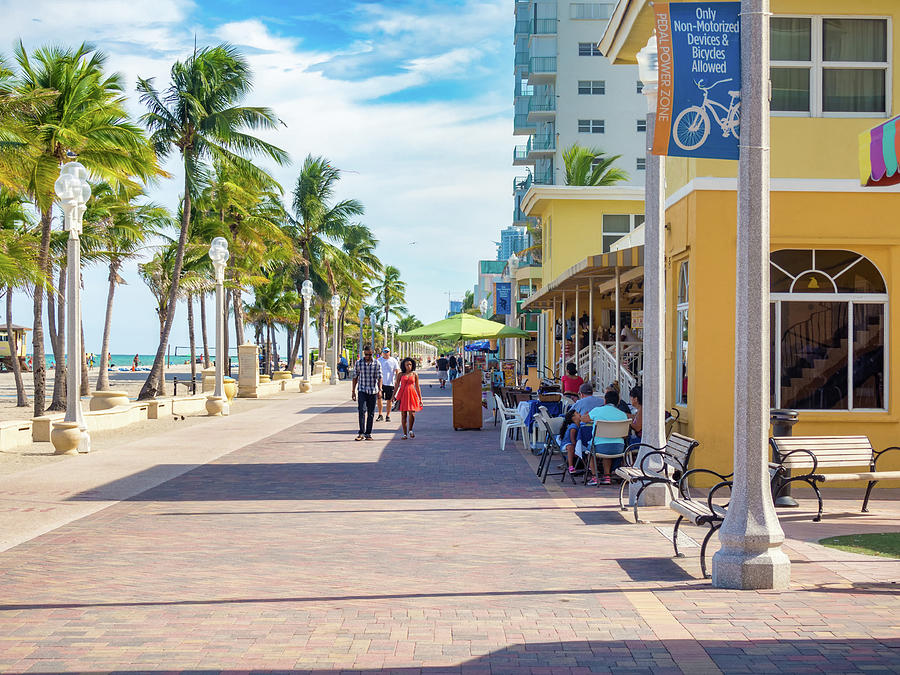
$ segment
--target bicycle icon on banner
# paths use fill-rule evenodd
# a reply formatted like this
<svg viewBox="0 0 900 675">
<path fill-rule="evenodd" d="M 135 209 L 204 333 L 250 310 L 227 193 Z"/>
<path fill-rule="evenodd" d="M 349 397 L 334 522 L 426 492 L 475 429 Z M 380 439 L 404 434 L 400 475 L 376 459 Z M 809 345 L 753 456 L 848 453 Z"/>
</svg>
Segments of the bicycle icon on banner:
<svg viewBox="0 0 900 675">
<path fill-rule="evenodd" d="M 697 149 L 707 140 L 711 129 L 710 113 L 721 129 L 723 137 L 727 138 L 729 133 L 739 140 L 740 112 L 740 91 L 727 91 L 731 99 L 728 106 L 709 99 L 709 91 L 720 84 L 733 81 L 730 78 L 718 81 L 708 86 L 703 86 L 703 80 L 695 81 L 695 85 L 703 92 L 703 100 L 701 105 L 690 106 L 679 113 L 674 122 L 674 141 L 682 150 L 689 151 Z M 717 108 L 721 110 L 721 115 L 717 112 Z"/>
</svg>

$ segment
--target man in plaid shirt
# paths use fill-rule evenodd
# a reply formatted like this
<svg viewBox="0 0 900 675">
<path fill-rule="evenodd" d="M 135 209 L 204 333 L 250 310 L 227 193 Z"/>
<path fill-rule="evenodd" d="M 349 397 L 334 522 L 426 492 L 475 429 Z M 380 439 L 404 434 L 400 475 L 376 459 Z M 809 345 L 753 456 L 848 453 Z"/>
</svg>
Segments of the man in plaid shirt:
<svg viewBox="0 0 900 675">
<path fill-rule="evenodd" d="M 359 433 L 355 441 L 372 440 L 371 433 L 374 419 L 376 403 L 381 398 L 382 379 L 381 366 L 373 357 L 373 351 L 371 345 L 365 345 L 363 352 L 363 358 L 359 359 L 355 364 L 351 390 L 353 400 L 358 400 Z M 360 394 L 357 398 L 357 388 Z"/>
</svg>

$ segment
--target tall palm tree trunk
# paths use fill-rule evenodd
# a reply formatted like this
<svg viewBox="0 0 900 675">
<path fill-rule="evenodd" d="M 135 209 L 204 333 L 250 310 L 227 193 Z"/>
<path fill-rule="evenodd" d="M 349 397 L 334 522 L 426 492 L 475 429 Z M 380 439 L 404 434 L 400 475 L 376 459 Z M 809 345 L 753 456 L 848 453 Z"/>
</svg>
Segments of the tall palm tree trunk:
<svg viewBox="0 0 900 675">
<path fill-rule="evenodd" d="M 292 326 L 288 325 L 286 328 L 286 350 L 285 355 L 289 356 L 292 350 L 293 341 L 294 337 L 294 330 Z"/>
<path fill-rule="evenodd" d="M 34 417 L 42 416 L 45 412 L 46 400 L 46 359 L 44 347 L 43 313 L 44 289 L 42 285 L 36 283 L 34 288 L 33 307 L 33 329 L 32 342 L 33 364 L 34 402 Z M 41 237 L 37 263 L 40 272 L 49 283 L 50 277 L 49 251 L 52 213 L 52 209 L 48 209 L 41 212 Z M 47 288 L 47 296 L 51 293 L 51 289 Z"/>
<path fill-rule="evenodd" d="M 195 338 L 194 323 L 193 300 L 192 294 L 187 294 L 187 314 L 189 337 L 190 358 L 191 372 L 191 378 L 192 384 L 196 379 L 196 359 Z"/>
<path fill-rule="evenodd" d="M 266 364 L 265 371 L 268 375 L 272 376 L 272 362 L 271 339 L 271 326 L 265 324 L 265 354 Z"/>
<path fill-rule="evenodd" d="M 200 312 L 201 333 L 203 356 L 203 365 L 204 369 L 210 368 L 210 360 L 208 344 L 207 323 L 205 300 L 206 295 L 204 291 L 199 294 Z"/>
<path fill-rule="evenodd" d="M 108 376 L 109 360 L 109 348 L 113 302 L 116 285 L 117 271 L 117 263 L 111 263 L 109 267 L 109 282 L 104 327 L 99 365 L 99 370 L 96 387 L 97 391 L 105 391 L 109 390 L 109 380 Z"/>
<path fill-rule="evenodd" d="M 82 347 L 80 356 L 80 362 L 79 366 L 81 369 L 80 390 L 79 394 L 83 397 L 90 396 L 91 394 L 86 350 L 84 348 L 85 341 L 84 336 L 84 328 L 83 321 L 80 321 L 81 343 Z"/>
<path fill-rule="evenodd" d="M 58 288 L 58 293 L 54 295 L 48 295 L 48 323 L 50 331 L 51 344 L 55 362 L 54 385 L 51 403 L 47 410 L 54 411 L 66 411 L 67 395 L 67 383 L 66 372 L 67 368 L 65 348 L 63 344 L 66 327 L 65 312 L 65 298 L 67 282 L 64 265 L 60 265 Z"/>
<path fill-rule="evenodd" d="M 27 406 L 29 402 L 25 391 L 19 359 L 15 335 L 12 327 L 13 301 L 13 287 L 8 286 L 6 296 L 6 327 L 10 354 L 11 368 L 13 372 L 16 386 L 17 403 L 17 407 L 23 407 Z"/>
<path fill-rule="evenodd" d="M 189 162 L 185 160 L 184 196 L 183 200 L 181 228 L 172 273 L 171 285 L 169 290 L 166 316 L 161 333 L 159 345 L 149 375 L 140 392 L 138 399 L 143 400 L 154 398 L 164 392 L 164 361 L 168 341 L 174 321 L 177 307 L 177 297 L 180 278 L 182 271 L 191 213 L 190 174 Z"/>
<path fill-rule="evenodd" d="M 244 319 L 241 292 L 239 288 L 234 288 L 232 294 L 234 318 L 236 342 L 238 346 L 244 343 Z"/>
<path fill-rule="evenodd" d="M 324 360 L 324 354 L 326 349 L 328 333 L 326 315 L 324 310 L 320 309 L 317 320 L 319 331 L 318 342 L 319 342 L 317 362 L 318 361 Z"/>
<path fill-rule="evenodd" d="M 225 296 L 223 306 L 224 317 L 222 317 L 223 335 L 223 355 L 217 352 L 215 356 L 216 360 L 223 359 L 223 372 L 230 375 L 230 332 L 228 326 L 228 309 L 231 298 L 231 289 L 225 290 Z"/>
<path fill-rule="evenodd" d="M 277 328 L 275 323 L 273 322 L 271 326 L 272 335 L 273 355 L 273 368 L 276 370 L 280 370 L 280 364 L 278 348 L 277 341 Z"/>
<path fill-rule="evenodd" d="M 290 353 L 288 361 L 288 370 L 292 372 L 296 366 L 299 350 L 302 344 L 303 328 L 303 322 L 302 318 L 298 322 L 297 329 L 295 333 L 295 340 Z"/>
</svg>

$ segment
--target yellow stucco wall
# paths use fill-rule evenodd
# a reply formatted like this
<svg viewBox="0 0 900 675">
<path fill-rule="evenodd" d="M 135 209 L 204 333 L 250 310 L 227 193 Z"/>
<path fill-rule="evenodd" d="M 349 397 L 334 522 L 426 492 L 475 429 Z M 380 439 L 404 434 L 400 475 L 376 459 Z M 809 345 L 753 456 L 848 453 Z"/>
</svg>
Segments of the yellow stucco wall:
<svg viewBox="0 0 900 675">
<path fill-rule="evenodd" d="M 689 348 L 688 359 L 689 402 L 681 410 L 680 431 L 701 441 L 694 465 L 708 467 L 724 473 L 731 472 L 733 452 L 733 390 L 736 229 L 736 194 L 729 191 L 694 191 L 667 210 L 667 400 L 670 406 L 675 401 L 675 309 L 679 267 L 684 260 L 690 260 Z M 900 194 L 870 192 L 860 193 L 821 193 L 775 192 L 771 194 L 771 249 L 794 248 L 827 248 L 852 250 L 869 258 L 882 272 L 891 298 L 900 296 L 900 249 L 900 235 L 885 225 L 896 221 L 900 206 Z M 889 312 L 888 333 L 889 372 L 886 383 L 889 406 L 887 412 L 800 412 L 800 421 L 794 428 L 794 435 L 868 435 L 877 450 L 900 442 L 900 409 L 896 400 L 900 392 L 900 339 L 890 337 L 900 335 L 900 312 Z M 900 455 L 886 467 L 900 470 Z"/>
<path fill-rule="evenodd" d="M 551 282 L 568 269 L 591 255 L 596 255 L 602 253 L 602 221 L 604 215 L 623 214 L 644 214 L 644 201 L 626 200 L 604 200 L 548 199 L 542 201 L 538 209 L 532 210 L 531 215 L 540 215 L 542 220 L 544 250 L 543 280 L 544 284 Z M 548 237 L 548 222 L 550 231 Z"/>
</svg>

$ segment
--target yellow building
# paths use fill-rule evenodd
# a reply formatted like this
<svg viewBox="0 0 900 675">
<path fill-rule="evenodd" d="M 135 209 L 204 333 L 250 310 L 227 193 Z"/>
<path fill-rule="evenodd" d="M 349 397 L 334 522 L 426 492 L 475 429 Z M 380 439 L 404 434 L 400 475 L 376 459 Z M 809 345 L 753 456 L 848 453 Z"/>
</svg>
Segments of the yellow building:
<svg viewBox="0 0 900 675">
<path fill-rule="evenodd" d="M 771 231 L 771 406 L 800 410 L 795 435 L 866 434 L 877 449 L 900 443 L 900 340 L 900 314 L 890 312 L 891 298 L 900 296 L 900 231 L 891 227 L 900 212 L 900 187 L 866 188 L 859 185 L 857 135 L 900 112 L 900 82 L 893 64 L 900 63 L 900 46 L 893 35 L 893 21 L 900 17 L 900 3 L 890 0 L 849 3 L 836 0 L 772 0 Z M 736 254 L 736 161 L 666 159 L 666 172 L 667 406 L 679 410 L 679 431 L 702 441 L 695 462 L 723 472 L 731 471 L 733 448 L 733 396 Z M 558 199 L 534 189 L 526 199 L 529 215 L 540 216 L 545 229 L 544 287 L 529 305 L 557 311 L 565 289 L 595 290 L 594 310 L 603 314 L 610 298 L 596 292 L 617 266 L 621 277 L 641 274 L 637 247 L 601 258 L 605 245 L 586 225 L 598 222 L 586 200 Z M 600 47 L 614 63 L 636 63 L 636 54 L 653 34 L 652 8 L 650 0 L 619 1 Z M 633 265 L 623 258 L 634 251 Z"/>
<path fill-rule="evenodd" d="M 900 330 L 900 316 L 890 314 L 890 298 L 900 292 L 900 232 L 890 227 L 900 209 L 898 188 L 862 188 L 858 181 L 858 134 L 890 117 L 898 108 L 898 79 L 892 65 L 900 60 L 900 48 L 892 33 L 893 21 L 900 16 L 900 4 L 893 0 L 851 3 L 835 0 L 771 0 L 772 113 L 771 118 L 771 406 L 800 410 L 795 435 L 867 434 L 877 449 L 896 444 L 900 433 L 900 408 L 895 396 L 899 392 L 898 343 L 889 339 Z M 667 400 L 681 411 L 681 430 L 703 442 L 702 462 L 729 471 L 732 459 L 736 195 L 737 162 L 667 158 L 666 165 L 667 368 Z M 648 0 L 619 1 L 600 48 L 616 63 L 636 63 L 636 54 L 653 34 L 652 7 Z"/>
</svg>

